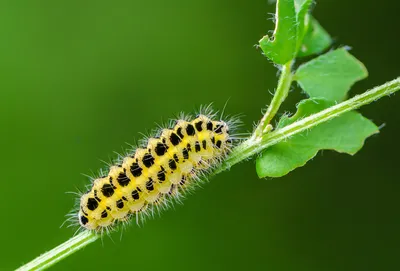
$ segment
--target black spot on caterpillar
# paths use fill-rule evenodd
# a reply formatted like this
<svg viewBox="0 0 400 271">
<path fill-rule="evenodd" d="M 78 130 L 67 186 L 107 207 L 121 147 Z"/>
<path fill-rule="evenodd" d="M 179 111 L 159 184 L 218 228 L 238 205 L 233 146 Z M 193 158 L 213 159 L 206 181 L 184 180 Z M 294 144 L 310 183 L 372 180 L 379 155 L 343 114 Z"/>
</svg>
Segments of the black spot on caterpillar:
<svg viewBox="0 0 400 271">
<path fill-rule="evenodd" d="M 228 133 L 236 126 L 237 119 L 221 120 L 214 120 L 215 114 L 209 113 L 199 115 L 194 119 L 185 118 L 177 120 L 172 128 L 159 130 L 155 138 L 149 138 L 142 148 L 138 148 L 129 153 L 125 157 L 121 157 L 118 162 L 107 170 L 107 175 L 103 174 L 92 182 L 88 192 L 83 194 L 79 200 L 79 211 L 74 216 L 81 226 L 89 230 L 94 230 L 102 232 L 111 228 L 121 222 L 128 221 L 130 217 L 146 214 L 150 208 L 158 208 L 167 204 L 173 199 L 179 199 L 184 191 L 193 187 L 206 177 L 207 173 L 214 167 L 221 163 L 230 152 L 236 139 Z"/>
</svg>

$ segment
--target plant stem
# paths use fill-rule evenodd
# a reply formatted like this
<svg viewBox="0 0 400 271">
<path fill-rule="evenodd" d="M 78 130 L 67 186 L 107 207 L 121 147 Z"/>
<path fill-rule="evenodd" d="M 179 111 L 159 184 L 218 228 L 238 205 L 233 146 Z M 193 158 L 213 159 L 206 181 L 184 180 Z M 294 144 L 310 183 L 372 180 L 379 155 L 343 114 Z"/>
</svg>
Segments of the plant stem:
<svg viewBox="0 0 400 271">
<path fill-rule="evenodd" d="M 98 239 L 101 236 L 90 231 L 85 230 L 77 235 L 51 250 L 41 255 L 35 259 L 28 263 L 22 266 L 15 271 L 43 270 L 51 266 L 84 247 Z"/>
<path fill-rule="evenodd" d="M 374 88 L 362 94 L 317 113 L 307 117 L 283 128 L 269 133 L 264 134 L 260 137 L 252 137 L 239 145 L 235 148 L 227 159 L 211 175 L 215 175 L 223 171 L 240 162 L 245 160 L 269 147 L 282 141 L 294 135 L 316 126 L 322 123 L 330 120 L 345 113 L 353 110 L 377 100 L 383 97 L 394 93 L 400 89 L 400 77 L 383 85 Z M 98 239 L 99 235 L 89 231 L 84 231 L 76 236 L 55 248 L 45 253 L 32 261 L 21 267 L 16 271 L 41 270 L 46 269 L 61 260 L 82 248 Z M 270 117 L 264 119 L 271 120 L 276 111 L 271 111 Z"/>
<path fill-rule="evenodd" d="M 289 61 L 289 62 L 282 66 L 281 74 L 279 80 L 277 88 L 272 100 L 267 110 L 253 134 L 253 138 L 260 138 L 264 134 L 268 132 L 273 128 L 269 126 L 271 121 L 278 111 L 281 105 L 284 101 L 288 95 L 292 81 L 293 81 L 293 76 L 291 72 L 291 68 L 293 61 Z"/>
<path fill-rule="evenodd" d="M 281 129 L 265 134 L 260 138 L 251 137 L 236 147 L 227 159 L 223 162 L 221 166 L 216 169 L 213 174 L 217 174 L 228 169 L 232 166 L 242 161 L 247 159 L 271 146 L 276 144 L 294 135 L 328 121 L 345 113 L 351 111 L 375 101 L 385 96 L 391 95 L 400 89 L 400 76 L 398 78 L 383 84 L 343 102 L 300 120 L 293 123 Z"/>
</svg>

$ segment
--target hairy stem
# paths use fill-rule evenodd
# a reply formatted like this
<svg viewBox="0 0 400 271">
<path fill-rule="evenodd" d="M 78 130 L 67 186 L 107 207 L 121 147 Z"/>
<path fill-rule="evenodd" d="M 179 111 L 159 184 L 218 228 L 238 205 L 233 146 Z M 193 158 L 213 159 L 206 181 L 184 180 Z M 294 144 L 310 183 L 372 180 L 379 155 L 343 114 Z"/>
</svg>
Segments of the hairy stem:
<svg viewBox="0 0 400 271">
<path fill-rule="evenodd" d="M 272 120 L 278 111 L 281 105 L 287 97 L 293 80 L 293 76 L 291 72 L 291 68 L 293 61 L 289 61 L 289 62 L 282 66 L 281 74 L 279 78 L 278 86 L 271 102 L 266 112 L 254 132 L 252 137 L 256 138 L 260 138 L 264 134 L 272 129 L 270 125 L 271 120 Z"/>
<path fill-rule="evenodd" d="M 373 102 L 385 96 L 391 95 L 400 89 L 400 76 L 398 78 L 383 84 L 343 102 L 300 120 L 293 123 L 281 129 L 263 135 L 259 138 L 252 137 L 242 143 L 234 149 L 230 155 L 218 169 L 213 173 L 216 174 L 228 169 L 232 166 L 262 151 L 267 148 L 280 142 L 294 135 L 316 126 L 324 122 L 326 122 L 347 112 L 357 109 L 362 106 Z"/>
<path fill-rule="evenodd" d="M 323 123 L 343 114 L 375 101 L 383 97 L 394 93 L 400 89 L 400 77 L 383 85 L 374 88 L 362 94 L 317 113 L 307 117 L 283 128 L 269 133 L 265 133 L 258 137 L 252 137 L 242 143 L 234 149 L 229 157 L 224 161 L 222 165 L 213 172 L 213 175 L 217 174 L 240 162 L 245 160 L 271 146 L 294 135 Z M 84 231 L 55 248 L 47 252 L 18 269 L 18 271 L 37 270 L 42 270 L 47 268 L 82 248 L 98 239 L 99 235 L 89 231 Z M 272 113 L 265 120 L 271 120 L 276 111 L 271 110 Z M 269 125 L 267 123 L 261 131 Z"/>
<path fill-rule="evenodd" d="M 44 270 L 58 262 L 91 243 L 98 239 L 101 236 L 90 231 L 83 231 L 74 237 L 68 240 L 60 245 L 45 253 L 28 263 L 22 266 L 15 271 Z"/>
</svg>

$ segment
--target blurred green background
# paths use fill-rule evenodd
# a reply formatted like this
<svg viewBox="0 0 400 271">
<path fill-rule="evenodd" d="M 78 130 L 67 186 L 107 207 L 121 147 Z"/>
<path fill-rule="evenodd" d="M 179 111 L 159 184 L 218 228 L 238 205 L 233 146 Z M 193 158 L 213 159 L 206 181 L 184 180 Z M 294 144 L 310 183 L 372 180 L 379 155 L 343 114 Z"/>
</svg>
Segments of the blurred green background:
<svg viewBox="0 0 400 271">
<path fill-rule="evenodd" d="M 174 0 L 170 1 L 31 1 L 5 0 L 0 2 L 0 78 L 1 164 L 2 178 L 0 240 L 0 269 L 10 270 L 68 239 L 74 233 L 70 228 L 59 228 L 74 202 L 74 197 L 66 192 L 81 188 L 89 181 L 79 173 L 91 174 L 105 165 L 100 160 L 108 160 L 128 142 L 132 143 L 144 133 L 180 111 L 191 112 L 203 104 L 212 103 L 220 110 L 228 99 L 227 113 L 243 113 L 244 132 L 251 131 L 253 123 L 260 118 L 260 111 L 269 101 L 277 81 L 276 68 L 252 46 L 273 26 L 270 13 L 275 9 L 266 0 L 248 1 L 207 0 L 199 1 Z M 362 113 L 379 125 L 386 123 L 380 135 L 368 139 L 365 147 L 355 157 L 324 151 L 307 165 L 280 179 L 257 179 L 253 161 L 245 162 L 218 176 L 185 200 L 184 205 L 180 205 L 145 223 L 144 227 L 133 226 L 120 238 L 119 234 L 95 243 L 56 265 L 53 270 L 248 270 L 400 270 L 399 202 L 400 180 L 399 175 L 400 131 L 399 94 L 360 109 Z M 399 2 L 394 0 L 319 0 L 313 14 L 335 39 L 335 48 L 345 44 L 353 47 L 352 53 L 369 67 L 369 79 L 355 85 L 352 95 L 399 76 Z M 282 109 L 293 111 L 296 103 L 302 96 L 297 88 Z"/>
</svg>

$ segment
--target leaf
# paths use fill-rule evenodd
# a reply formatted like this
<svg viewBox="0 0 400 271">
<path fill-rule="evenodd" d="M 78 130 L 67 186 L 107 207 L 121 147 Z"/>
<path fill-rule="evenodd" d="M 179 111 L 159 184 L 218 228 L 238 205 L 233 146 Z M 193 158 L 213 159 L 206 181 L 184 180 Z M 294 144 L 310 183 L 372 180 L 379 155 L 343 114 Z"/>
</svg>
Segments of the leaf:
<svg viewBox="0 0 400 271">
<path fill-rule="evenodd" d="M 318 22 L 316 19 L 309 15 L 309 25 L 306 33 L 301 44 L 297 54 L 298 57 L 304 57 L 316 54 L 320 54 L 332 45 L 332 40 L 330 36 L 322 26 Z"/>
<path fill-rule="evenodd" d="M 299 167 L 303 166 L 318 153 L 319 150 L 328 149 L 343 153 L 347 153 L 353 155 L 362 148 L 366 138 L 374 134 L 379 132 L 378 127 L 359 113 L 353 111 L 344 114 L 327 122 L 321 124 L 306 132 L 301 133 L 292 137 L 285 141 L 272 146 L 263 152 L 256 162 L 256 169 L 259 177 L 280 177 Z M 296 114 L 290 118 L 282 117 L 277 127 L 281 128 L 307 116 L 318 112 L 333 105 L 333 102 L 322 99 L 308 99 L 300 102 L 298 106 L 298 110 Z"/>
<path fill-rule="evenodd" d="M 305 92 L 312 98 L 324 98 L 331 101 L 342 101 L 354 83 L 367 77 L 368 73 L 364 65 L 343 48 L 330 52 L 320 56 L 299 67 L 296 72 L 294 78 Z"/>
<path fill-rule="evenodd" d="M 309 27 L 309 20 L 310 16 L 308 13 L 310 7 L 313 2 L 313 0 L 295 0 L 296 15 L 297 27 L 297 43 L 296 52 L 298 52 L 303 42 L 303 40 L 306 34 Z"/>
<path fill-rule="evenodd" d="M 306 35 L 308 31 L 310 17 L 308 13 L 313 0 L 278 0 L 276 4 L 276 27 L 272 39 L 268 36 L 264 36 L 259 42 L 261 48 L 267 57 L 277 64 L 285 64 L 294 58 L 300 49 L 303 42 L 303 39 Z"/>
<path fill-rule="evenodd" d="M 269 36 L 265 36 L 258 42 L 265 55 L 276 64 L 285 64 L 294 58 L 296 53 L 297 39 L 297 30 L 296 13 L 294 4 L 294 0 L 278 0 L 276 4 L 276 25 L 272 40 Z"/>
</svg>

